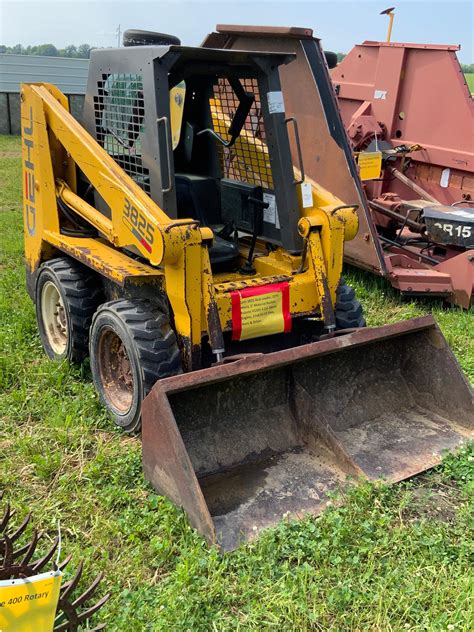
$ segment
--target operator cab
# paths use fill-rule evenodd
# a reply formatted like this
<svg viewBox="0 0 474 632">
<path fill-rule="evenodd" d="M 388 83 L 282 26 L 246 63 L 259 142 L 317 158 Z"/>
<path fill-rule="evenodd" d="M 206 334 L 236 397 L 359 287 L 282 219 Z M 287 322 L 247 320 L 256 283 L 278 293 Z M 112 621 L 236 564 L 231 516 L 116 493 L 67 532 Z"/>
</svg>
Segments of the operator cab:
<svg viewBox="0 0 474 632">
<path fill-rule="evenodd" d="M 92 51 L 84 113 L 84 126 L 117 162 L 172 219 L 192 218 L 213 230 L 214 240 L 209 252 L 213 270 L 236 269 L 239 252 L 236 235 L 250 235 L 295 252 L 301 250 L 301 239 L 297 232 L 299 213 L 278 69 L 278 65 L 292 61 L 292 55 L 219 50 L 176 46 L 136 45 L 124 48 Z M 100 196 L 96 195 L 95 206 L 107 214 Z"/>
</svg>

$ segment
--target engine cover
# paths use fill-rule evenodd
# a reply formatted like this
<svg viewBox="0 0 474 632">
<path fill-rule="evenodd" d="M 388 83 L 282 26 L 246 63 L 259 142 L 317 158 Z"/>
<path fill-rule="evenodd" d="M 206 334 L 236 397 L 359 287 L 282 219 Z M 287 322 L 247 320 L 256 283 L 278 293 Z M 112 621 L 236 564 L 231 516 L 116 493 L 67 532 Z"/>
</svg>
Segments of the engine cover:
<svg viewBox="0 0 474 632">
<path fill-rule="evenodd" d="M 437 205 L 435 206 L 425 207 L 422 212 L 422 217 L 427 228 L 427 234 L 430 239 L 438 243 L 462 247 L 467 249 L 474 248 L 474 208 Z"/>
</svg>

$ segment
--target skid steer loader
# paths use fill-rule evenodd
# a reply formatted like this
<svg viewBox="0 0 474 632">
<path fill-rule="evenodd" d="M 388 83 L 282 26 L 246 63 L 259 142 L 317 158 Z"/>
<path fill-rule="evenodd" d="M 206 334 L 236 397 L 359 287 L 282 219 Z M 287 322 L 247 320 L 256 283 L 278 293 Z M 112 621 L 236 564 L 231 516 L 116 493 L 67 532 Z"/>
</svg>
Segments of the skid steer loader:
<svg viewBox="0 0 474 632">
<path fill-rule="evenodd" d="M 278 68 L 292 62 L 293 54 L 187 48 L 159 34 L 128 32 L 125 47 L 92 52 L 82 125 L 70 115 L 66 98 L 51 84 L 25 84 L 21 89 L 27 285 L 35 304 L 40 335 L 47 354 L 53 359 L 81 360 L 88 355 L 97 392 L 117 424 L 129 432 L 142 427 L 144 473 L 156 489 L 186 510 L 193 525 L 210 541 L 229 549 L 285 515 L 320 511 L 330 491 L 349 474 L 400 480 L 438 462 L 443 449 L 456 447 L 473 430 L 472 392 L 432 317 L 426 317 L 376 329 L 365 329 L 361 306 L 341 277 L 344 242 L 357 235 L 357 201 L 339 199 L 304 175 L 304 157 L 299 150 L 297 167 L 292 164 L 289 135 L 299 147 L 297 120 L 285 115 Z"/>
</svg>

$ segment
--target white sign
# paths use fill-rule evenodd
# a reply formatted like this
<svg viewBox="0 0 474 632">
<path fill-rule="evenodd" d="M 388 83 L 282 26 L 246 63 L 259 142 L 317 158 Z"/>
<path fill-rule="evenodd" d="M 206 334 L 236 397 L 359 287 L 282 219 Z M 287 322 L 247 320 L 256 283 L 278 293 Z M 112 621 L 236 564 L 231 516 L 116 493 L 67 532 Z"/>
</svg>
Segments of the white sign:
<svg viewBox="0 0 474 632">
<path fill-rule="evenodd" d="M 284 113 L 285 110 L 284 105 L 283 95 L 281 91 L 267 92 L 267 98 L 269 110 L 269 114 Z"/>
<path fill-rule="evenodd" d="M 440 179 L 440 186 L 444 188 L 448 188 L 449 184 L 450 174 L 450 168 L 446 168 L 442 171 Z"/>
<path fill-rule="evenodd" d="M 280 228 L 275 195 L 264 193 L 263 196 L 263 201 L 268 204 L 268 208 L 264 209 L 264 221 L 270 224 L 273 224 L 278 230 Z"/>
<path fill-rule="evenodd" d="M 313 202 L 312 187 L 309 182 L 304 182 L 301 184 L 302 198 L 302 202 L 303 208 L 309 208 L 313 206 Z"/>
<path fill-rule="evenodd" d="M 386 100 L 387 91 L 379 90 L 375 90 L 374 93 L 374 99 L 382 100 Z"/>
</svg>

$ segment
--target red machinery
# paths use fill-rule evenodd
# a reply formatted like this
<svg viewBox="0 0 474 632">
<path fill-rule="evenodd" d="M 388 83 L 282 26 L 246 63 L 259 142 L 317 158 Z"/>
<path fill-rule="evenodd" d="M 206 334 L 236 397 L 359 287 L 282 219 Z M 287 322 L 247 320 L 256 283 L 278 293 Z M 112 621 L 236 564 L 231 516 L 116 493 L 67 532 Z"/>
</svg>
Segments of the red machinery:
<svg viewBox="0 0 474 632">
<path fill-rule="evenodd" d="M 338 98 L 340 110 L 353 152 L 380 150 L 383 159 L 380 177 L 365 182 L 365 190 L 384 251 L 385 265 L 393 286 L 406 293 L 429 293 L 441 295 L 466 308 L 470 305 L 474 282 L 474 112 L 474 104 L 456 55 L 459 46 L 396 43 L 367 41 L 354 47 L 347 56 L 331 73 Z M 361 251 L 361 261 L 366 255 Z"/>
<path fill-rule="evenodd" d="M 359 235 L 346 246 L 345 257 L 349 263 L 386 277 L 394 287 L 409 296 L 427 295 L 440 297 L 468 309 L 471 303 L 474 283 L 474 104 L 456 56 L 457 46 L 368 42 L 356 46 L 330 74 L 338 99 L 325 88 L 329 70 L 317 62 L 316 48 L 321 46 L 310 28 L 296 28 L 218 25 L 215 33 L 208 35 L 203 45 L 212 47 L 293 52 L 297 59 L 281 71 L 286 114 L 298 120 L 306 173 L 343 199 L 359 199 Z M 361 183 L 352 155 L 379 156 L 378 171 L 375 178 Z M 348 134 L 340 133 L 341 117 Z"/>
</svg>

